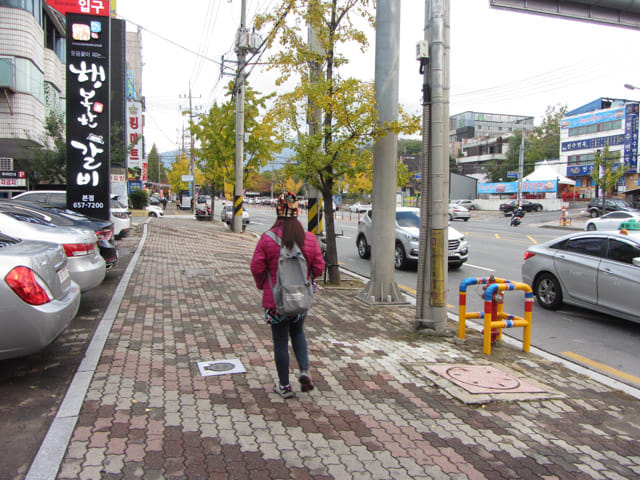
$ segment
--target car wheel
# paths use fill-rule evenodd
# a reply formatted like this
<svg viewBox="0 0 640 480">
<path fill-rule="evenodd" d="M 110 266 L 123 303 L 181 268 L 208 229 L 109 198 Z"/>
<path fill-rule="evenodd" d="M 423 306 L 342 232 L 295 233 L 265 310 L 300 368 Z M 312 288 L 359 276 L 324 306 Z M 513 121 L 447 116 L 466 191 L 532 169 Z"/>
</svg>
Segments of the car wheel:
<svg viewBox="0 0 640 480">
<path fill-rule="evenodd" d="M 472 211 L 475 210 L 476 207 L 472 205 L 471 205 L 467 208 Z"/>
<path fill-rule="evenodd" d="M 458 262 L 456 263 L 452 263 L 448 264 L 448 268 L 452 270 L 456 270 L 460 268 L 463 264 L 463 262 Z"/>
<path fill-rule="evenodd" d="M 462 219 L 465 221 L 466 223 L 470 218 L 471 217 L 467 217 Z"/>
<path fill-rule="evenodd" d="M 559 282 L 555 276 L 549 273 L 541 273 L 535 281 L 534 292 L 538 301 L 543 308 L 551 310 L 557 310 L 562 304 L 562 291 Z"/>
<path fill-rule="evenodd" d="M 151 217 L 157 217 L 157 214 L 154 212 L 150 212 L 149 215 Z"/>
<path fill-rule="evenodd" d="M 586 230 L 591 231 L 596 231 L 597 229 L 596 225 L 592 223 L 589 223 L 586 228 Z"/>
<path fill-rule="evenodd" d="M 536 205 L 535 207 L 535 211 L 537 212 L 541 212 L 543 209 L 542 205 Z"/>
<path fill-rule="evenodd" d="M 370 256 L 370 248 L 363 234 L 358 237 L 357 244 L 357 248 L 360 258 L 365 259 L 369 258 Z"/>
<path fill-rule="evenodd" d="M 597 218 L 599 216 L 599 212 L 598 211 L 594 209 L 595 210 L 591 210 L 590 214 L 592 218 Z"/>
<path fill-rule="evenodd" d="M 450 213 L 449 216 L 449 221 L 453 221 L 453 217 Z"/>
<path fill-rule="evenodd" d="M 406 253 L 401 243 L 397 243 L 395 249 L 394 264 L 395 268 L 401 270 L 406 268 L 408 262 L 406 257 Z"/>
</svg>

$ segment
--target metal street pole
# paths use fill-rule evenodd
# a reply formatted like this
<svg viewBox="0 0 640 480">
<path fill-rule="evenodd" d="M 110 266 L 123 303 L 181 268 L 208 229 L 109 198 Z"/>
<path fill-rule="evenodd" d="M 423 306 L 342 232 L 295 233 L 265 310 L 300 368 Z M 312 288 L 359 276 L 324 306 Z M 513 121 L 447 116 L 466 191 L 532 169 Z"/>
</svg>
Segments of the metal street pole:
<svg viewBox="0 0 640 480">
<path fill-rule="evenodd" d="M 518 173 L 517 196 L 517 206 L 522 205 L 522 187 L 523 187 L 522 183 L 524 175 L 523 176 L 524 168 L 524 157 L 525 137 L 525 133 L 524 128 L 521 132 L 521 143 L 519 155 L 519 168 Z"/>
<path fill-rule="evenodd" d="M 386 304 L 403 302 L 404 298 L 394 279 L 395 219 L 395 197 L 397 178 L 397 134 L 389 131 L 385 136 L 377 140 L 374 146 L 372 222 L 374 243 L 372 244 L 370 281 L 358 295 L 358 299 L 371 304 L 382 303 Z M 398 116 L 399 74 L 400 0 L 378 0 L 376 11 L 375 94 L 378 114 L 378 128 L 383 129 L 386 122 L 396 121 Z"/>
<path fill-rule="evenodd" d="M 448 208 L 449 186 L 448 138 L 449 124 L 449 0 L 425 0 L 425 37 L 429 50 L 429 70 L 424 72 L 423 149 L 423 190 L 421 196 L 420 252 L 418 270 L 418 285 L 416 307 L 416 327 L 432 329 L 435 334 L 445 334 L 447 325 L 446 292 L 448 281 Z"/>
<path fill-rule="evenodd" d="M 247 49 L 246 40 L 247 39 L 245 26 L 246 20 L 246 0 L 242 0 L 241 5 L 241 21 L 238 33 L 236 48 L 236 53 L 238 57 L 238 63 L 235 89 L 236 101 L 235 124 L 235 180 L 233 204 L 233 213 L 232 230 L 237 233 L 242 231 L 243 193 L 243 160 L 244 154 L 243 150 L 244 144 L 244 86 L 246 53 Z"/>
</svg>

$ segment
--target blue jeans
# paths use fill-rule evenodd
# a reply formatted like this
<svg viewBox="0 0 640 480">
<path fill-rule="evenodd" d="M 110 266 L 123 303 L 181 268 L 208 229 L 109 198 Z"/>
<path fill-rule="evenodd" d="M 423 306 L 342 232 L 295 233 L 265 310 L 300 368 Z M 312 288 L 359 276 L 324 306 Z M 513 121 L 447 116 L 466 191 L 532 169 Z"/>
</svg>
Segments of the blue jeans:
<svg viewBox="0 0 640 480">
<path fill-rule="evenodd" d="M 288 340 L 290 336 L 294 353 L 299 366 L 300 370 L 308 370 L 309 366 L 307 342 L 304 331 L 304 317 L 294 322 L 287 320 L 271 325 L 274 348 L 274 356 L 280 385 L 284 386 L 289 385 L 289 359 Z"/>
</svg>

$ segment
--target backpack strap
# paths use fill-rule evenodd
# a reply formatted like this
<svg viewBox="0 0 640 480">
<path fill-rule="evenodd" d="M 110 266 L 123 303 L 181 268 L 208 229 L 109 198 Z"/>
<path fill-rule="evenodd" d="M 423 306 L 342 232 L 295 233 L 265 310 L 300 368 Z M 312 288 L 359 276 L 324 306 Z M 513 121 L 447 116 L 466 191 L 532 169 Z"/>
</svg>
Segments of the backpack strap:
<svg viewBox="0 0 640 480">
<path fill-rule="evenodd" d="M 282 242 L 280 237 L 272 230 L 267 230 L 264 234 L 268 237 L 275 241 L 280 248 L 282 248 Z M 266 271 L 266 273 L 265 271 L 271 290 L 273 291 L 274 286 L 271 277 L 268 267 Z"/>
<path fill-rule="evenodd" d="M 274 231 L 270 230 L 266 231 L 264 234 L 273 240 L 277 243 L 279 247 L 282 247 L 282 243 L 281 239 Z"/>
</svg>

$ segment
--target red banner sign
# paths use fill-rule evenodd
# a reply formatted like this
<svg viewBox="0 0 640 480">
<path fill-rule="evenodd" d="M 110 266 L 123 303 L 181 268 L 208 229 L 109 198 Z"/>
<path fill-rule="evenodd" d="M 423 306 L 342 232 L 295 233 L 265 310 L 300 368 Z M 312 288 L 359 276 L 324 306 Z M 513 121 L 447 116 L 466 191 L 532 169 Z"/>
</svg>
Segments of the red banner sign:
<svg viewBox="0 0 640 480">
<path fill-rule="evenodd" d="M 109 0 L 46 0 L 46 3 L 51 7 L 63 14 L 72 13 L 92 15 L 103 16 L 109 16 L 110 10 Z"/>
</svg>

